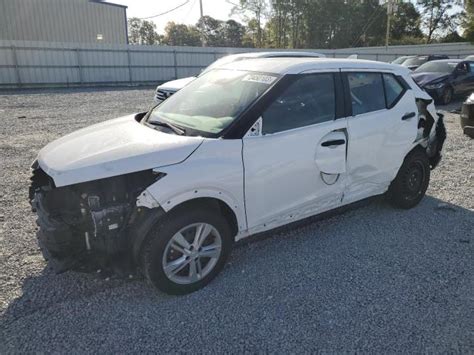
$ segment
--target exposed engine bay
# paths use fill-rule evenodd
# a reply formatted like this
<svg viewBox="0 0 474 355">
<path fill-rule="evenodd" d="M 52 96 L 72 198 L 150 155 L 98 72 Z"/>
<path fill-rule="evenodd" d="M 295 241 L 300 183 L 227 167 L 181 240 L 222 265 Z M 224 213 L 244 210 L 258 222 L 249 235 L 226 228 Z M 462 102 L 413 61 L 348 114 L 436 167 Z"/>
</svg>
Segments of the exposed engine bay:
<svg viewBox="0 0 474 355">
<path fill-rule="evenodd" d="M 85 256 L 90 267 L 97 267 L 109 262 L 113 257 L 130 258 L 131 253 L 127 253 L 132 247 L 133 240 L 130 236 L 133 224 L 147 212 L 137 208 L 135 202 L 138 195 L 149 185 L 158 179 L 160 175 L 149 170 L 82 183 L 61 187 L 55 187 L 53 180 L 35 163 L 33 167 L 29 197 L 33 210 L 37 213 L 38 235 L 39 244 L 46 259 L 52 262 L 53 266 L 58 272 L 84 265 Z"/>
</svg>

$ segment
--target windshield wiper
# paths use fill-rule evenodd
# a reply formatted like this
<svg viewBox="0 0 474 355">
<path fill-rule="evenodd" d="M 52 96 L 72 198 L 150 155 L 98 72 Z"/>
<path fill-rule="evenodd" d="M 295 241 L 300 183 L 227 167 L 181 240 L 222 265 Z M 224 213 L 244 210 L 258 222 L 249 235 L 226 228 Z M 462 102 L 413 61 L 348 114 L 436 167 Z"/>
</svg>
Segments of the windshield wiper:
<svg viewBox="0 0 474 355">
<path fill-rule="evenodd" d="M 179 135 L 183 135 L 186 133 L 185 130 L 178 127 L 170 123 L 162 121 L 149 121 L 149 123 L 155 125 L 169 128 Z"/>
</svg>

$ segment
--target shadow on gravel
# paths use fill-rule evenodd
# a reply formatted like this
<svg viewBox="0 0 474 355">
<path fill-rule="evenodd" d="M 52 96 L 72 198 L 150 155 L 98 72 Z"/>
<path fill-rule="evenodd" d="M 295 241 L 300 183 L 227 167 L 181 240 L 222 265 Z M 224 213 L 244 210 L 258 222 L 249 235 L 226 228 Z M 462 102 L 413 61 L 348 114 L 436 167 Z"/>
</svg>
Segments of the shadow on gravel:
<svg viewBox="0 0 474 355">
<path fill-rule="evenodd" d="M 64 352 L 69 350 L 95 352 L 126 352 L 157 351 L 161 352 L 278 351 L 388 351 L 465 350 L 472 333 L 472 269 L 474 212 L 427 196 L 418 207 L 408 211 L 393 209 L 378 198 L 366 206 L 288 230 L 272 233 L 272 237 L 238 245 L 221 275 L 204 289 L 186 296 L 174 297 L 158 293 L 141 280 L 107 280 L 97 274 L 83 274 L 71 272 L 56 275 L 47 266 L 41 274 L 27 278 L 22 285 L 22 296 L 14 300 L 2 316 L 0 324 L 1 353 L 12 351 Z"/>
</svg>

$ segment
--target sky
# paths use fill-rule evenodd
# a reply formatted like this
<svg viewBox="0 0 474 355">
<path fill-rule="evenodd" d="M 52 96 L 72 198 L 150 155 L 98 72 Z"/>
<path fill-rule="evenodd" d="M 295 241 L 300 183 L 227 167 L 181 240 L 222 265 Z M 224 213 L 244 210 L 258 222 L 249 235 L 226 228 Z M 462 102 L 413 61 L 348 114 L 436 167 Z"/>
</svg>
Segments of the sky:
<svg viewBox="0 0 474 355">
<path fill-rule="evenodd" d="M 173 21 L 177 23 L 191 24 L 195 24 L 198 20 L 200 16 L 199 4 L 199 0 L 171 0 L 167 1 L 159 0 L 108 0 L 106 1 L 128 6 L 127 13 L 127 18 L 136 17 L 142 18 L 151 16 L 165 12 L 174 8 L 181 4 L 186 3 L 185 5 L 167 14 L 153 18 L 148 19 L 156 24 L 158 33 L 163 33 L 167 22 Z M 203 13 L 219 20 L 228 20 L 233 5 L 226 0 L 202 0 L 203 4 Z M 233 19 L 238 20 L 238 16 L 232 16 Z M 233 2 L 238 2 L 238 0 L 229 0 Z"/>
</svg>

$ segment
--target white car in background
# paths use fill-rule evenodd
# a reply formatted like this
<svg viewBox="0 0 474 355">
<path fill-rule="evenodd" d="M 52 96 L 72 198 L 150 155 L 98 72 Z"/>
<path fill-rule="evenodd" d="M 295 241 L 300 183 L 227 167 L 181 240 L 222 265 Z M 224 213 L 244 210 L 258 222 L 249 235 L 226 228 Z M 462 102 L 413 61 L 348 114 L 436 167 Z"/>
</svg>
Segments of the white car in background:
<svg viewBox="0 0 474 355">
<path fill-rule="evenodd" d="M 272 51 L 270 52 L 254 52 L 234 54 L 225 56 L 217 60 L 204 69 L 200 75 L 214 68 L 236 61 L 261 58 L 274 58 L 289 57 L 294 58 L 305 57 L 322 58 L 327 57 L 323 54 L 314 52 L 298 51 Z M 158 86 L 155 91 L 154 100 L 157 104 L 162 102 L 196 78 L 195 75 L 166 82 Z"/>
<path fill-rule="evenodd" d="M 80 130 L 54 141 L 41 150 L 33 166 L 30 200 L 38 216 L 38 239 L 46 258 L 59 262 L 63 269 L 79 264 L 120 262 L 141 270 L 150 283 L 166 293 L 181 294 L 192 292 L 206 285 L 221 271 L 235 241 L 376 195 L 385 194 L 389 202 L 399 208 L 412 208 L 421 201 L 429 184 L 430 172 L 439 162 L 445 134 L 442 116 L 436 112 L 432 99 L 412 79 L 408 69 L 401 66 L 362 60 L 299 58 L 266 58 L 233 62 L 205 72 L 163 103 L 146 112 L 115 119 Z"/>
</svg>

